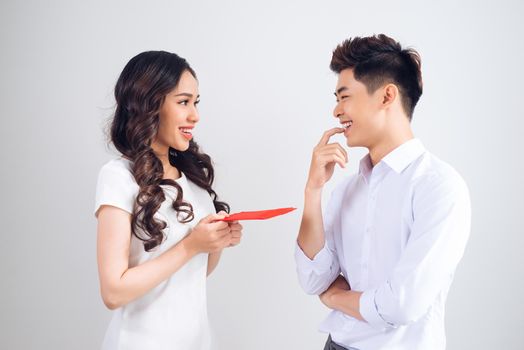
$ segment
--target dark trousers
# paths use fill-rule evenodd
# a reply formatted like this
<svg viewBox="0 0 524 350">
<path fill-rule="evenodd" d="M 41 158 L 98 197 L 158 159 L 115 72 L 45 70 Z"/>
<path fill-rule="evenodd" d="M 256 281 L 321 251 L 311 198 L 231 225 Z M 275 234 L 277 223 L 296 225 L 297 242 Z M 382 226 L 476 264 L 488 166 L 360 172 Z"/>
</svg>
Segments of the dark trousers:
<svg viewBox="0 0 524 350">
<path fill-rule="evenodd" d="M 333 342 L 330 335 L 329 336 L 325 345 L 324 350 L 359 350 L 354 348 L 349 348 L 349 349 L 339 345 Z"/>
</svg>

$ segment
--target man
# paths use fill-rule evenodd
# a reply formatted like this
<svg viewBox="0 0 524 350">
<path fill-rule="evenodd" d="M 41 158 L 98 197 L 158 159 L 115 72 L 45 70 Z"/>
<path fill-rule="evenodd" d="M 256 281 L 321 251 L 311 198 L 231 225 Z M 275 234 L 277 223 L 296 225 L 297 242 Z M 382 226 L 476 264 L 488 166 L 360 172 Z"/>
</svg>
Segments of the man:
<svg viewBox="0 0 524 350">
<path fill-rule="evenodd" d="M 410 123 L 415 106 L 422 93 L 421 63 L 418 53 L 411 49 L 403 49 L 399 43 L 385 35 L 357 37 L 345 41 L 334 50 L 330 68 L 339 75 L 335 93 L 337 103 L 333 113 L 343 127 L 327 130 L 314 150 L 305 191 L 304 213 L 298 237 L 295 257 L 300 284 L 307 293 L 319 295 L 322 302 L 332 310 L 319 329 L 329 334 L 325 349 L 357 349 L 361 350 L 388 349 L 445 349 L 444 308 L 447 295 L 457 265 L 463 254 L 470 230 L 470 202 L 467 186 L 457 172 L 426 150 L 420 140 L 414 138 Z M 349 147 L 365 147 L 370 151 L 360 162 L 358 173 L 348 177 L 335 188 L 325 211 L 321 211 L 321 195 L 323 187 L 332 176 L 336 164 L 344 168 L 348 158 L 345 148 L 336 143 L 329 143 L 330 136 L 343 132 Z"/>
</svg>

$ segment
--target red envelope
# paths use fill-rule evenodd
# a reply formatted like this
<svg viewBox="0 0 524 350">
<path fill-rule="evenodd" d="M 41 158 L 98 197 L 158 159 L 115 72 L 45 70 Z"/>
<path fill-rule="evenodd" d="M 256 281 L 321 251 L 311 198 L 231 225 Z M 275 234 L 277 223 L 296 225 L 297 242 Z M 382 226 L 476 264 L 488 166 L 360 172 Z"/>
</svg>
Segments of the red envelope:
<svg viewBox="0 0 524 350">
<path fill-rule="evenodd" d="M 288 207 L 290 208 L 282 208 L 266 210 L 254 211 L 248 211 L 232 214 L 225 218 L 219 221 L 228 221 L 251 220 L 263 220 L 288 213 L 296 209 L 297 208 Z"/>
</svg>

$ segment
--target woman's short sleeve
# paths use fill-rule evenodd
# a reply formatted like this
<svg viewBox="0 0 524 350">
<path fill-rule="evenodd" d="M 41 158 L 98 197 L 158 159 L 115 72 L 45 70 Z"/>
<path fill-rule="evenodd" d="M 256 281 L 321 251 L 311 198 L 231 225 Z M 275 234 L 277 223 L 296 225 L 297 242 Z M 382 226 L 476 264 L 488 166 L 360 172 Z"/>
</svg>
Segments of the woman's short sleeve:
<svg viewBox="0 0 524 350">
<path fill-rule="evenodd" d="M 139 188 L 134 179 L 131 173 L 126 166 L 125 160 L 113 160 L 104 165 L 99 172 L 96 191 L 96 196 L 94 214 L 98 216 L 98 211 L 102 205 L 108 205 L 120 208 L 131 214 L 132 214 L 134 205 Z"/>
</svg>

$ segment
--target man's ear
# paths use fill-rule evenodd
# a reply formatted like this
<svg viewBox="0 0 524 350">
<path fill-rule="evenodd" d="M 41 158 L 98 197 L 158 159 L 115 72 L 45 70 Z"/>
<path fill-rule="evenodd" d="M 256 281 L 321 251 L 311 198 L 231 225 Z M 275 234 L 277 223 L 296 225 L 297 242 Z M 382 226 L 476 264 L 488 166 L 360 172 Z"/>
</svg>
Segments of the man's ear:
<svg viewBox="0 0 524 350">
<path fill-rule="evenodd" d="M 382 107 L 385 108 L 389 107 L 395 100 L 399 98 L 399 92 L 398 87 L 394 84 L 389 83 L 382 90 Z"/>
</svg>

